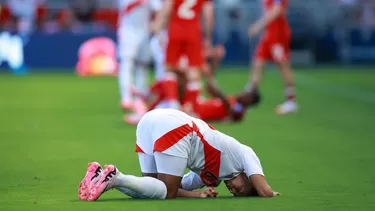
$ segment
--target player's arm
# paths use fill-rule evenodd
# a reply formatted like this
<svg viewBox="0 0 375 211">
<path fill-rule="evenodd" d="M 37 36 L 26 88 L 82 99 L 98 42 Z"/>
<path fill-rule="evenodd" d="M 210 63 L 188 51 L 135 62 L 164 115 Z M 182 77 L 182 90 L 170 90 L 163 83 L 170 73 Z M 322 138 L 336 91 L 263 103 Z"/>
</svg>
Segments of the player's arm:
<svg viewBox="0 0 375 211">
<path fill-rule="evenodd" d="M 250 35 L 255 34 L 266 27 L 269 24 L 284 13 L 284 6 L 282 2 L 282 0 L 273 0 L 273 7 L 265 13 L 266 14 L 262 17 L 256 22 L 252 26 L 249 31 Z"/>
<path fill-rule="evenodd" d="M 252 151 L 245 151 L 243 155 L 243 161 L 244 169 L 246 174 L 249 178 L 251 182 L 251 189 L 255 189 L 258 196 L 263 197 L 271 197 L 276 196 L 281 194 L 277 192 L 274 192 L 270 186 L 268 184 L 265 177 L 259 160 L 254 154 Z"/>
<path fill-rule="evenodd" d="M 173 0 L 165 0 L 163 5 L 161 9 L 156 13 L 156 18 L 152 25 L 152 29 L 153 33 L 157 34 L 164 28 L 168 25 L 172 11 L 173 7 Z"/>
<path fill-rule="evenodd" d="M 281 194 L 277 192 L 274 192 L 270 186 L 268 185 L 264 176 L 259 174 L 254 174 L 249 177 L 252 183 L 252 184 L 256 191 L 259 197 L 273 197 Z"/>
<path fill-rule="evenodd" d="M 203 8 L 203 13 L 205 24 L 205 36 L 207 44 L 207 45 L 211 45 L 212 39 L 213 30 L 214 20 L 214 6 L 212 1 L 211 0 L 207 0 L 204 5 Z"/>
<path fill-rule="evenodd" d="M 213 97 L 219 98 L 224 104 L 227 110 L 230 111 L 231 109 L 231 107 L 226 95 L 221 91 L 216 82 L 213 78 L 207 78 L 207 88 L 210 93 Z"/>
<path fill-rule="evenodd" d="M 162 174 L 158 173 L 158 179 L 162 181 L 166 186 L 167 190 L 166 199 L 172 199 L 177 197 L 190 198 L 201 198 L 212 197 L 216 197 L 218 194 L 215 189 L 210 187 L 205 189 L 206 190 L 198 191 L 189 191 L 181 189 L 180 187 L 182 179 L 181 177 L 166 174 Z"/>
<path fill-rule="evenodd" d="M 202 181 L 200 177 L 195 173 L 191 171 L 184 175 L 182 179 L 180 188 L 187 191 L 192 191 L 194 190 L 203 188 L 205 185 Z"/>
</svg>

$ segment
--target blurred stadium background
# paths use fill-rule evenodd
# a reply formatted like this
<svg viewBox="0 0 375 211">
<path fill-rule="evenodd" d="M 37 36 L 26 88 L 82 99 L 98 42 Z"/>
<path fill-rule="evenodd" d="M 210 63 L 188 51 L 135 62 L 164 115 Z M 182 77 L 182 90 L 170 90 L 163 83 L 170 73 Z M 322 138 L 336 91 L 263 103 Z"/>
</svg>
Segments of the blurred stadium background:
<svg viewBox="0 0 375 211">
<path fill-rule="evenodd" d="M 82 42 L 92 37 L 104 35 L 116 40 L 117 9 L 115 0 L 78 0 L 74 1 L 52 0 L 1 0 L 0 24 L 2 29 L 13 32 L 17 31 L 28 38 L 24 43 L 24 52 L 25 64 L 31 68 L 72 68 L 77 60 L 77 49 Z M 290 0 L 289 17 L 293 33 L 292 47 L 293 51 L 293 63 L 308 66 L 312 66 L 316 64 L 354 64 L 373 63 L 375 56 L 374 16 L 375 16 L 373 1 L 367 0 L 322 0 L 306 1 Z M 225 64 L 247 64 L 257 40 L 249 40 L 247 36 L 247 26 L 256 20 L 261 13 L 259 1 L 253 0 L 217 0 L 216 9 L 216 24 L 215 34 L 216 41 L 226 44 L 228 54 L 225 60 Z M 16 20 L 20 20 L 16 25 Z"/>
<path fill-rule="evenodd" d="M 192 209 L 225 210 L 229 209 L 282 210 L 374 210 L 375 184 L 374 174 L 375 150 L 375 132 L 375 0 L 289 0 L 289 19 L 292 30 L 292 61 L 296 75 L 297 99 L 301 106 L 299 114 L 282 117 L 273 114 L 273 107 L 282 100 L 282 83 L 277 73 L 270 67 L 261 88 L 264 98 L 260 107 L 250 111 L 245 122 L 236 125 L 216 124 L 217 128 L 252 146 L 259 155 L 272 186 L 284 195 L 273 200 L 243 199 L 222 199 L 214 203 L 210 200 L 177 200 L 172 202 L 126 201 L 124 196 L 114 191 L 101 199 L 102 203 L 84 203 L 77 200 L 77 184 L 85 172 L 86 164 L 93 159 L 105 163 L 113 163 L 128 173 L 139 174 L 139 169 L 134 151 L 135 127 L 122 123 L 122 112 L 119 107 L 119 97 L 116 77 L 80 78 L 74 73 L 80 45 L 90 38 L 104 36 L 116 40 L 117 9 L 115 0 L 0 0 L 0 63 L 0 164 L 3 168 L 0 172 L 0 210 L 85 210 L 122 209 L 153 210 Z M 215 41 L 226 45 L 227 53 L 217 79 L 229 94 L 242 89 L 247 80 L 249 60 L 256 45 L 257 39 L 248 39 L 247 33 L 248 25 L 260 17 L 261 7 L 259 0 L 216 0 L 216 16 Z M 15 43 L 3 34 L 19 38 L 22 51 L 15 51 Z M 220 196 L 230 196 L 229 192 L 220 187 Z M 20 74 L 27 73 L 25 77 L 13 76 Z"/>
</svg>

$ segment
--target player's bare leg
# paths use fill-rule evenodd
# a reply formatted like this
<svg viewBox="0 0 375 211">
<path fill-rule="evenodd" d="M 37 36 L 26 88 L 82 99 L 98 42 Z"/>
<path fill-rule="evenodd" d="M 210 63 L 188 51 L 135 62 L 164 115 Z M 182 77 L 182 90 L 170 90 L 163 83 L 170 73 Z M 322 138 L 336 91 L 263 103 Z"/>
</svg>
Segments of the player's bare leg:
<svg viewBox="0 0 375 211">
<path fill-rule="evenodd" d="M 286 114 L 295 112 L 298 110 L 298 106 L 295 100 L 295 92 L 293 74 L 291 70 L 289 62 L 285 60 L 286 61 L 283 61 L 278 64 L 280 72 L 283 78 L 285 86 L 285 90 L 286 100 L 283 104 L 278 105 L 276 108 L 276 113 L 279 114 Z"/>
<path fill-rule="evenodd" d="M 251 82 L 249 85 L 248 89 L 253 90 L 254 90 L 257 88 L 261 81 L 263 76 L 263 71 L 265 63 L 265 61 L 261 59 L 254 59 L 252 65 L 251 76 L 250 80 Z"/>
</svg>

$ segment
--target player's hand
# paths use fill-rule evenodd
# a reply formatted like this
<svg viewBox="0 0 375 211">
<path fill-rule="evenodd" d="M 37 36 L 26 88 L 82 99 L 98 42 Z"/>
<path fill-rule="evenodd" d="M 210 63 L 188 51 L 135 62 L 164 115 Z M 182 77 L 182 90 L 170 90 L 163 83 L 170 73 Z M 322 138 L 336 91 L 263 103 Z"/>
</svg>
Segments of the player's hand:
<svg viewBox="0 0 375 211">
<path fill-rule="evenodd" d="M 261 27 L 257 24 L 253 24 L 255 25 L 252 25 L 249 27 L 248 34 L 250 37 L 254 36 L 260 33 L 261 29 Z"/>
<path fill-rule="evenodd" d="M 201 191 L 200 196 L 202 198 L 215 197 L 219 194 L 218 193 L 213 187 L 209 187 L 205 189 L 206 190 Z"/>
</svg>

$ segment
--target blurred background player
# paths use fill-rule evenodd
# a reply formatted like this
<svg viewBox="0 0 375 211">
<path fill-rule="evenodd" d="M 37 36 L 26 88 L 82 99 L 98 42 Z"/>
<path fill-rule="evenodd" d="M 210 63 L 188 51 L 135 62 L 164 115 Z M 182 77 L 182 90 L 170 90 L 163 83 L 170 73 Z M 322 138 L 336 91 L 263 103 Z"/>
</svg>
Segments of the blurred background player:
<svg viewBox="0 0 375 211">
<path fill-rule="evenodd" d="M 215 73 L 217 68 L 225 54 L 225 50 L 223 46 L 219 45 L 217 47 L 206 51 L 207 63 L 205 68 L 206 84 L 206 93 L 209 98 L 204 98 L 200 97 L 196 99 L 196 103 L 185 103 L 182 108 L 183 111 L 189 114 L 205 121 L 236 122 L 241 121 L 250 107 L 258 105 L 260 103 L 261 97 L 257 89 L 247 90 L 241 92 L 235 95 L 226 95 L 219 87 L 214 78 Z"/>
<path fill-rule="evenodd" d="M 256 89 L 243 91 L 235 95 L 225 95 L 219 88 L 214 80 L 208 79 L 207 85 L 211 98 L 198 100 L 194 107 L 184 107 L 184 111 L 205 121 L 236 122 L 242 121 L 244 117 L 248 108 L 258 105 L 260 103 L 261 97 L 259 93 Z"/>
<path fill-rule="evenodd" d="M 290 47 L 291 33 L 287 18 L 287 12 L 288 0 L 264 0 L 263 3 L 263 16 L 257 21 L 249 27 L 249 35 L 254 36 L 260 33 L 261 30 L 265 29 L 265 30 L 258 45 L 253 59 L 250 89 L 255 89 L 260 83 L 264 66 L 267 61 L 272 61 L 276 63 L 283 78 L 285 86 L 285 90 L 287 99 L 283 104 L 277 106 L 276 111 L 279 114 L 284 114 L 297 111 L 298 106 L 295 100 L 295 92 L 293 76 L 290 67 L 289 59 L 290 55 Z"/>
<path fill-rule="evenodd" d="M 168 79 L 158 79 L 153 82 L 147 92 L 138 91 L 134 86 L 131 94 L 140 98 L 144 101 L 148 111 L 158 108 L 170 108 L 170 104 L 169 102 L 175 95 L 175 91 L 170 89 L 163 89 L 171 81 Z M 179 96 L 178 101 L 181 106 L 180 109 L 192 115 L 196 106 L 200 106 L 202 101 L 202 96 L 196 96 L 194 99 L 187 95 L 188 91 L 188 84 L 186 65 L 182 58 L 178 71 L 174 72 L 176 73 L 179 86 Z M 211 48 L 207 48 L 202 50 L 203 51 L 207 61 L 209 61 L 204 63 L 205 75 L 207 77 L 211 77 L 211 81 L 215 73 L 216 68 L 219 64 L 225 54 L 224 46 L 220 45 L 216 46 Z M 139 112 L 135 112 L 124 116 L 124 121 L 130 124 L 137 124 L 144 113 Z"/>
<path fill-rule="evenodd" d="M 204 61 L 202 49 L 203 49 L 203 43 L 208 46 L 211 46 L 213 21 L 213 5 L 211 1 L 207 0 L 166 0 L 162 10 L 158 15 L 153 25 L 153 31 L 157 33 L 163 28 L 168 26 L 168 42 L 166 52 L 166 70 L 167 72 L 165 76 L 168 82 L 164 84 L 163 89 L 165 90 L 174 91 L 171 95 L 172 99 L 168 100 L 169 108 L 180 108 L 178 86 L 175 73 L 179 69 L 181 58 L 186 57 L 188 65 L 187 78 L 188 78 L 187 91 L 185 94 L 189 98 L 194 99 L 200 94 L 201 84 L 200 71 L 203 67 Z M 204 14 L 205 28 L 205 40 L 202 36 L 201 17 L 202 12 Z"/>
<path fill-rule="evenodd" d="M 165 57 L 165 51 L 168 38 L 166 28 L 159 33 L 153 36 L 150 43 L 152 58 L 153 58 L 155 73 L 155 80 L 158 81 L 162 80 L 165 76 L 165 63 L 164 65 Z"/>
<path fill-rule="evenodd" d="M 152 12 L 157 11 L 161 8 L 162 4 L 160 0 L 152 0 L 148 1 L 144 0 L 118 0 L 119 15 L 118 42 L 119 45 L 118 52 L 120 62 L 119 67 L 119 82 L 121 98 L 121 104 L 122 108 L 126 109 L 145 110 L 143 103 L 139 98 L 133 99 L 131 92 L 131 88 L 133 76 L 133 72 L 135 72 L 135 85 L 138 90 L 146 91 L 147 85 L 147 72 L 146 68 L 150 55 L 150 48 L 149 44 L 150 40 L 150 25 Z"/>
</svg>

